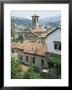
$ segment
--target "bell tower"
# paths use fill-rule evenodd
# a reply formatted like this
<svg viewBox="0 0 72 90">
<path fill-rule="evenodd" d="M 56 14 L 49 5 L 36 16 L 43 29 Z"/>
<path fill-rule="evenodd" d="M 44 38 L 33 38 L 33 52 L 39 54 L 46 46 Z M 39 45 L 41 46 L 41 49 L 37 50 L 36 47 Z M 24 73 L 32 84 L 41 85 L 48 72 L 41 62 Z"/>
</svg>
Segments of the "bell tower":
<svg viewBox="0 0 72 90">
<path fill-rule="evenodd" d="M 35 29 L 38 24 L 38 22 L 39 16 L 35 14 L 35 15 L 32 16 L 32 29 Z"/>
</svg>

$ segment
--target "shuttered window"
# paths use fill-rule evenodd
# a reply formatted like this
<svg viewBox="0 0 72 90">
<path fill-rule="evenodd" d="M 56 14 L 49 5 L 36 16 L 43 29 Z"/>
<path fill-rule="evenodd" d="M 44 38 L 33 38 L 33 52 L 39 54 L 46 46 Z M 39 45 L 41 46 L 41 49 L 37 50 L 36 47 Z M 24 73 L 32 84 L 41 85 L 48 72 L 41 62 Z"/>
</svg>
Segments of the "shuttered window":
<svg viewBox="0 0 72 90">
<path fill-rule="evenodd" d="M 32 60 L 33 64 L 35 64 L 35 57 L 33 57 Z"/>
<path fill-rule="evenodd" d="M 28 56 L 26 56 L 26 62 L 28 62 Z"/>
<path fill-rule="evenodd" d="M 56 42 L 55 40 L 54 45 L 54 49 L 57 50 L 61 50 L 61 42 Z"/>
<path fill-rule="evenodd" d="M 41 65 L 44 65 L 44 59 L 41 59 Z"/>
</svg>

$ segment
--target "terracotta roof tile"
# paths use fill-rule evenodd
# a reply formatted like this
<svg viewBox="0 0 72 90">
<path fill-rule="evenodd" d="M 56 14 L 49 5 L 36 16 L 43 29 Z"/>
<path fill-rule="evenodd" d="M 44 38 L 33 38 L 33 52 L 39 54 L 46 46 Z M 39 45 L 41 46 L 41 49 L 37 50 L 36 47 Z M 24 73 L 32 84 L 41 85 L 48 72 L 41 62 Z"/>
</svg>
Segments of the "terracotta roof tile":
<svg viewBox="0 0 72 90">
<path fill-rule="evenodd" d="M 40 55 L 44 55 L 47 49 L 46 45 L 44 45 L 41 43 L 34 43 L 27 41 L 26 41 L 22 43 L 13 43 L 11 44 L 11 48 L 15 48 L 22 49 L 24 53 L 25 52 L 26 52 L 34 54 L 34 53 Z"/>
</svg>

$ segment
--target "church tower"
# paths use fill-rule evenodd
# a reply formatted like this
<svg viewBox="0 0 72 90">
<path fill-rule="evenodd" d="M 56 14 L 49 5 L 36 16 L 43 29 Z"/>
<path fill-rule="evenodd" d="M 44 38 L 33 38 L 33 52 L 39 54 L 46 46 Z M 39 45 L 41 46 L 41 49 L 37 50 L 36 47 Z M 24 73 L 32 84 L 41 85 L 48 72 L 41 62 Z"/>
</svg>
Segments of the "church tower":
<svg viewBox="0 0 72 90">
<path fill-rule="evenodd" d="M 32 16 L 32 29 L 35 29 L 37 27 L 38 23 L 39 16 L 37 16 L 36 14 Z"/>
</svg>

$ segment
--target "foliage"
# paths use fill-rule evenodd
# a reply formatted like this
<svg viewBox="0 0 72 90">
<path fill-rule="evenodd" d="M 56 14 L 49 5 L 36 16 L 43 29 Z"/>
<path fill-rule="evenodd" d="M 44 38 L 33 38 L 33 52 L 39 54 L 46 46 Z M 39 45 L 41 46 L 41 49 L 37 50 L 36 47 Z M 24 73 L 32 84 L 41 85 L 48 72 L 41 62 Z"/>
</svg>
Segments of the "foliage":
<svg viewBox="0 0 72 90">
<path fill-rule="evenodd" d="M 12 57 L 11 62 L 11 78 L 14 79 L 19 79 L 21 74 L 20 75 L 19 68 L 20 64 L 21 66 L 21 62 L 18 58 Z"/>
<path fill-rule="evenodd" d="M 37 70 L 36 72 L 32 67 L 29 67 L 29 70 L 26 72 L 21 72 L 20 73 L 19 68 L 21 64 L 21 62 L 17 57 L 13 57 L 12 55 L 11 64 L 11 78 L 14 79 L 39 79 L 43 78 L 40 72 L 40 71 Z"/>
<path fill-rule="evenodd" d="M 12 42 L 23 42 L 24 40 L 24 39 L 23 35 L 19 35 L 18 37 L 15 37 L 15 35 L 11 35 L 14 36 L 12 38 Z"/>
<path fill-rule="evenodd" d="M 61 78 L 61 56 L 57 55 L 49 55 L 48 57 L 48 61 L 49 71 L 50 76 L 49 74 L 50 77 L 51 75 L 55 77 L 56 78 Z"/>
<path fill-rule="evenodd" d="M 48 73 L 48 74 L 43 73 L 43 72 L 38 69 L 36 69 L 31 66 L 29 66 L 29 68 L 26 72 L 24 71 L 25 72 L 21 71 L 23 72 L 20 71 L 20 67 L 22 63 L 21 64 L 21 60 L 17 59 L 19 58 L 15 56 L 13 57 L 12 55 L 11 64 L 11 78 L 14 79 L 43 79 L 56 78 L 54 75 L 56 75 L 52 72 L 54 71 L 54 73 L 56 69 L 56 72 L 58 72 L 58 74 L 59 76 L 61 71 L 59 70 L 61 66 L 57 68 L 58 67 L 54 68 L 53 64 L 54 65 L 55 64 L 59 66 L 61 64 L 55 61 L 55 62 L 51 61 L 54 60 L 55 58 L 55 60 L 60 60 L 60 58 L 61 57 L 56 58 L 57 56 L 53 58 L 54 57 L 51 58 L 50 56 L 50 60 L 52 60 L 48 62 L 49 63 L 50 73 L 52 73 L 52 77 L 51 74 Z M 52 70 L 53 68 L 54 70 Z M 53 78 L 53 76 L 54 76 L 54 77 Z M 57 76 L 57 78 L 58 78 L 58 77 Z M 59 59 L 58 59 L 58 58 L 59 58 Z M 58 70 L 58 71 L 57 71 L 57 70 Z"/>
<path fill-rule="evenodd" d="M 48 57 L 49 62 L 54 64 L 61 65 L 61 56 L 56 55 L 52 55 Z"/>
<path fill-rule="evenodd" d="M 18 40 L 21 42 L 23 42 L 23 35 L 22 34 L 18 36 Z"/>
<path fill-rule="evenodd" d="M 41 79 L 42 77 L 41 73 L 39 72 L 41 71 L 35 71 L 31 66 L 28 71 L 25 73 L 24 72 L 24 77 L 22 78 L 29 79 Z"/>
</svg>

